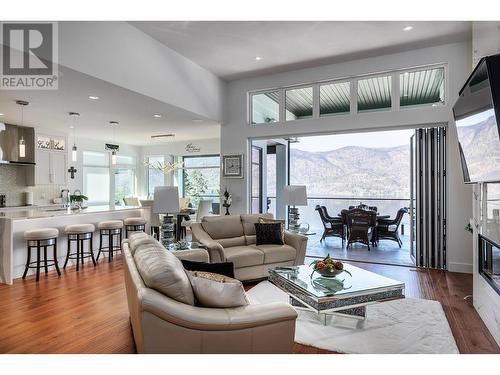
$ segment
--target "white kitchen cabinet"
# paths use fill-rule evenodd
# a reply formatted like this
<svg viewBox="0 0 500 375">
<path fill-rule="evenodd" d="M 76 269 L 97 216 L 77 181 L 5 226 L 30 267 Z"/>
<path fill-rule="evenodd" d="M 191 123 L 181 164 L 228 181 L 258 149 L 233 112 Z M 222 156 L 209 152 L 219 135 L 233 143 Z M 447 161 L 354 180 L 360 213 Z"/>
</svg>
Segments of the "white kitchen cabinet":
<svg viewBox="0 0 500 375">
<path fill-rule="evenodd" d="M 36 170 L 36 185 L 50 184 L 59 185 L 65 185 L 67 182 L 67 156 L 66 152 L 47 150 L 37 150 L 36 155 L 36 165 L 35 170 Z"/>
</svg>

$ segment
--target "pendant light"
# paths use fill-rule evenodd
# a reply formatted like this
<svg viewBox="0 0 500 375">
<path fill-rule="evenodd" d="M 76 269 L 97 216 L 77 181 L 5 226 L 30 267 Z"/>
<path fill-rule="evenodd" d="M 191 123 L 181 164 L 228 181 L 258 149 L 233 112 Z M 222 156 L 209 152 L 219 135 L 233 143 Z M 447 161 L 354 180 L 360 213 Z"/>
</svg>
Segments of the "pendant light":
<svg viewBox="0 0 500 375">
<path fill-rule="evenodd" d="M 111 121 L 109 122 L 113 129 L 113 143 L 115 143 L 115 129 L 116 127 L 119 123 L 116 121 Z M 116 165 L 116 151 L 117 150 L 113 149 L 111 155 L 111 163 L 112 165 Z"/>
<path fill-rule="evenodd" d="M 73 118 L 72 122 L 73 122 L 72 126 L 73 132 L 73 139 L 74 143 L 72 147 L 72 162 L 77 162 L 77 154 L 76 137 L 76 120 L 80 115 L 79 113 L 75 112 L 69 112 L 69 115 Z"/>
<path fill-rule="evenodd" d="M 25 158 L 26 156 L 26 146 L 25 141 L 23 136 L 22 135 L 19 141 L 19 157 L 21 158 Z M 21 100 L 16 100 L 16 104 L 20 105 L 21 107 L 21 126 L 24 126 L 24 107 L 30 104 L 29 103 L 29 102 Z"/>
</svg>

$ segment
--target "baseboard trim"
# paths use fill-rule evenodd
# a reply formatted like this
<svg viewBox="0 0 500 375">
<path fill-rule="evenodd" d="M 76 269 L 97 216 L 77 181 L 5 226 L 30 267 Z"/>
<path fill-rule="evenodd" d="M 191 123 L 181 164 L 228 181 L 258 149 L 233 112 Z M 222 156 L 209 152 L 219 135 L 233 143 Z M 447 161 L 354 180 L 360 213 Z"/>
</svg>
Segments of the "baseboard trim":
<svg viewBox="0 0 500 375">
<path fill-rule="evenodd" d="M 473 265 L 469 263 L 449 262 L 447 267 L 448 271 L 452 272 L 465 273 L 473 273 Z"/>
</svg>

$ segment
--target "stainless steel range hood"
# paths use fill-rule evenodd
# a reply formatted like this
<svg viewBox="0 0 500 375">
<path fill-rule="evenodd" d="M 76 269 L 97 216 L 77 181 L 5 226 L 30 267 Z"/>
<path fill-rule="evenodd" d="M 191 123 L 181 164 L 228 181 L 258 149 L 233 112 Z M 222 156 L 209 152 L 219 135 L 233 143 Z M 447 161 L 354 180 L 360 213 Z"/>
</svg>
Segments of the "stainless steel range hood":
<svg viewBox="0 0 500 375">
<path fill-rule="evenodd" d="M 0 123 L 0 164 L 29 165 L 35 165 L 35 137 L 34 128 Z M 21 140 L 24 141 L 24 145 L 25 153 L 24 157 L 21 157 L 20 152 L 20 144 Z"/>
</svg>

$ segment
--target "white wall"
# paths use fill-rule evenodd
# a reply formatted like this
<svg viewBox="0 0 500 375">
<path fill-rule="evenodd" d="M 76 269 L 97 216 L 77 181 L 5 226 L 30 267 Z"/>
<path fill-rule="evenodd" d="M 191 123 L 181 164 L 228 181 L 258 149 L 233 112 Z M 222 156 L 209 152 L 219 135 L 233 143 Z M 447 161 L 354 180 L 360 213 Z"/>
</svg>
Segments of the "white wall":
<svg viewBox="0 0 500 375">
<path fill-rule="evenodd" d="M 218 121 L 222 119 L 223 92 L 225 83 L 213 74 L 126 22 L 59 22 L 59 63 L 73 69 L 125 88 L 187 110 L 207 118 Z"/>
<path fill-rule="evenodd" d="M 278 137 L 309 134 L 324 134 L 394 128 L 414 127 L 416 125 L 430 125 L 438 123 L 448 123 L 448 198 L 447 253 L 448 267 L 450 271 L 472 272 L 472 246 L 470 236 L 467 236 L 463 228 L 471 216 L 470 187 L 463 185 L 456 140 L 456 130 L 453 122 L 451 109 L 461 87 L 471 70 L 470 64 L 471 44 L 467 42 L 451 44 L 353 61 L 234 81 L 228 83 L 226 95 L 226 110 L 221 131 L 221 153 L 244 153 L 247 166 L 244 179 L 221 181 L 221 186 L 228 185 L 233 195 L 233 212 L 249 212 L 248 150 L 249 146 L 248 138 Z M 427 107 L 395 111 L 364 113 L 315 119 L 306 119 L 284 124 L 262 125 L 247 125 L 247 92 L 251 91 L 323 80 L 340 78 L 438 63 L 447 63 L 448 80 L 446 105 L 442 107 Z"/>
</svg>

